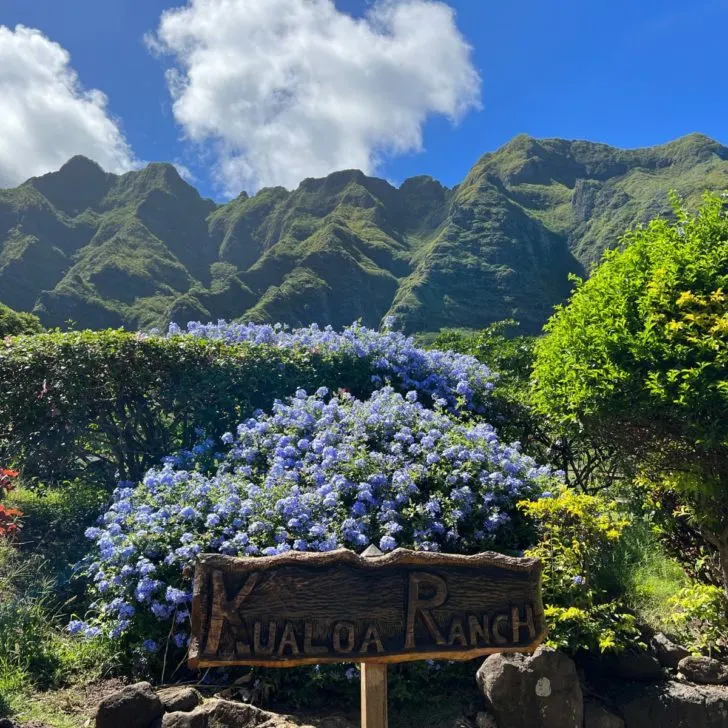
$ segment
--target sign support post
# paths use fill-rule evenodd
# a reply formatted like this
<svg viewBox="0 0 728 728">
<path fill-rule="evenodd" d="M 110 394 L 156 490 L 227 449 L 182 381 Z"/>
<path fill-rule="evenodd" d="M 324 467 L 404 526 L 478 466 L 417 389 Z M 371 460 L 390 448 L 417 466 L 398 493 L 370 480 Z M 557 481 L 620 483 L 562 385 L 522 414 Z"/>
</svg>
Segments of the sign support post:
<svg viewBox="0 0 728 728">
<path fill-rule="evenodd" d="M 388 728 L 387 689 L 387 665 L 379 663 L 361 663 L 361 728 Z"/>
<path fill-rule="evenodd" d="M 388 672 L 386 663 L 360 663 L 361 677 L 361 728 L 388 728 L 388 711 L 387 702 Z M 369 559 L 384 555 L 373 543 L 362 553 L 362 557 Z"/>
</svg>

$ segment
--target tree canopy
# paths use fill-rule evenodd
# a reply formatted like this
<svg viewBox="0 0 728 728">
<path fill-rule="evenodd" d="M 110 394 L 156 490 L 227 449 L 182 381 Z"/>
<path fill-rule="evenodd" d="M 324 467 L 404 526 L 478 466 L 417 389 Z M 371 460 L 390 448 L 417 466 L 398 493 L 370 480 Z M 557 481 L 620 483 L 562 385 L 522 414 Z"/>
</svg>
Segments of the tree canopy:
<svg viewBox="0 0 728 728">
<path fill-rule="evenodd" d="M 626 456 L 634 458 L 643 472 L 686 493 L 703 534 L 720 552 L 724 580 L 728 586 L 728 354 L 728 222 L 724 197 L 707 194 L 699 211 L 692 216 L 674 199 L 675 220 L 659 219 L 624 236 L 620 248 L 607 254 L 590 279 L 579 283 L 566 306 L 560 307 L 546 326 L 546 336 L 537 343 L 534 370 L 534 401 L 538 409 L 554 418 L 618 443 Z"/>
</svg>

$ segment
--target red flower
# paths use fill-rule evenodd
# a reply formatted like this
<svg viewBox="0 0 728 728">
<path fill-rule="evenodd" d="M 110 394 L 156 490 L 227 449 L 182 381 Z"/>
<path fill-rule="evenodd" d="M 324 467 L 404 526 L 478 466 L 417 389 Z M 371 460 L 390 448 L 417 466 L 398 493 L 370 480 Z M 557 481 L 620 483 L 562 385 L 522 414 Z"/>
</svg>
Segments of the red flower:
<svg viewBox="0 0 728 728">
<path fill-rule="evenodd" d="M 19 472 L 15 470 L 5 469 L 0 468 L 0 495 L 2 495 L 4 491 L 8 492 L 14 489 L 10 481 L 10 479 L 18 476 Z"/>
<path fill-rule="evenodd" d="M 7 508 L 0 504 L 0 537 L 9 537 L 18 531 L 20 527 L 18 521 L 23 515 L 22 511 L 12 508 Z"/>
</svg>

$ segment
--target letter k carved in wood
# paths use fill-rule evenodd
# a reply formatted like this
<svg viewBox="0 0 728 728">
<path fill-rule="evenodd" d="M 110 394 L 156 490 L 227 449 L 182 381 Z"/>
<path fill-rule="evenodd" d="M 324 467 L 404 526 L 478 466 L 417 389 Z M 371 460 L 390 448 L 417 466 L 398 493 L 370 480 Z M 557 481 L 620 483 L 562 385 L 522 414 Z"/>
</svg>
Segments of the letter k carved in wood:
<svg viewBox="0 0 728 728">
<path fill-rule="evenodd" d="M 245 626 L 240 616 L 239 611 L 243 603 L 253 590 L 260 576 L 256 571 L 249 575 L 244 585 L 233 599 L 228 600 L 222 571 L 216 570 L 212 573 L 213 591 L 213 606 L 211 619 L 204 651 L 205 657 L 213 657 L 217 654 L 224 625 L 226 621 L 230 623 L 238 637 L 246 633 Z M 237 640 L 236 645 L 236 653 L 241 654 L 250 654 L 250 643 Z"/>
</svg>

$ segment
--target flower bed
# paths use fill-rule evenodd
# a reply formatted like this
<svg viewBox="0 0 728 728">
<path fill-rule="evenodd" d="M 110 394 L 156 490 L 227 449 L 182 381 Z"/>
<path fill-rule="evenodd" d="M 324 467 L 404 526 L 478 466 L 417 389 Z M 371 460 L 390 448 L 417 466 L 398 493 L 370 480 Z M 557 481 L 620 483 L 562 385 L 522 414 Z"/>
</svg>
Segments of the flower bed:
<svg viewBox="0 0 728 728">
<path fill-rule="evenodd" d="M 140 485 L 121 484 L 101 526 L 87 531 L 95 546 L 84 567 L 93 580 L 103 623 L 116 636 L 126 632 L 150 651 L 156 647 L 155 639 L 170 633 L 170 619 L 178 625 L 173 638 L 178 647 L 185 644 L 193 560 L 201 552 L 254 555 L 280 553 L 291 549 L 323 551 L 344 547 L 361 550 L 372 541 L 385 551 L 398 547 L 470 553 L 489 548 L 516 549 L 525 545 L 523 524 L 516 503 L 535 494 L 552 475 L 514 447 L 502 444 L 490 424 L 465 424 L 441 408 L 433 410 L 422 406 L 413 390 L 404 397 L 387 386 L 363 402 L 343 392 L 331 397 L 323 387 L 310 397 L 301 389 L 288 402 L 277 402 L 270 414 L 259 413 L 222 437 L 227 451 L 211 475 L 169 459 L 163 468 L 150 470 Z M 98 628 L 76 620 L 70 629 L 93 635 Z"/>
</svg>

